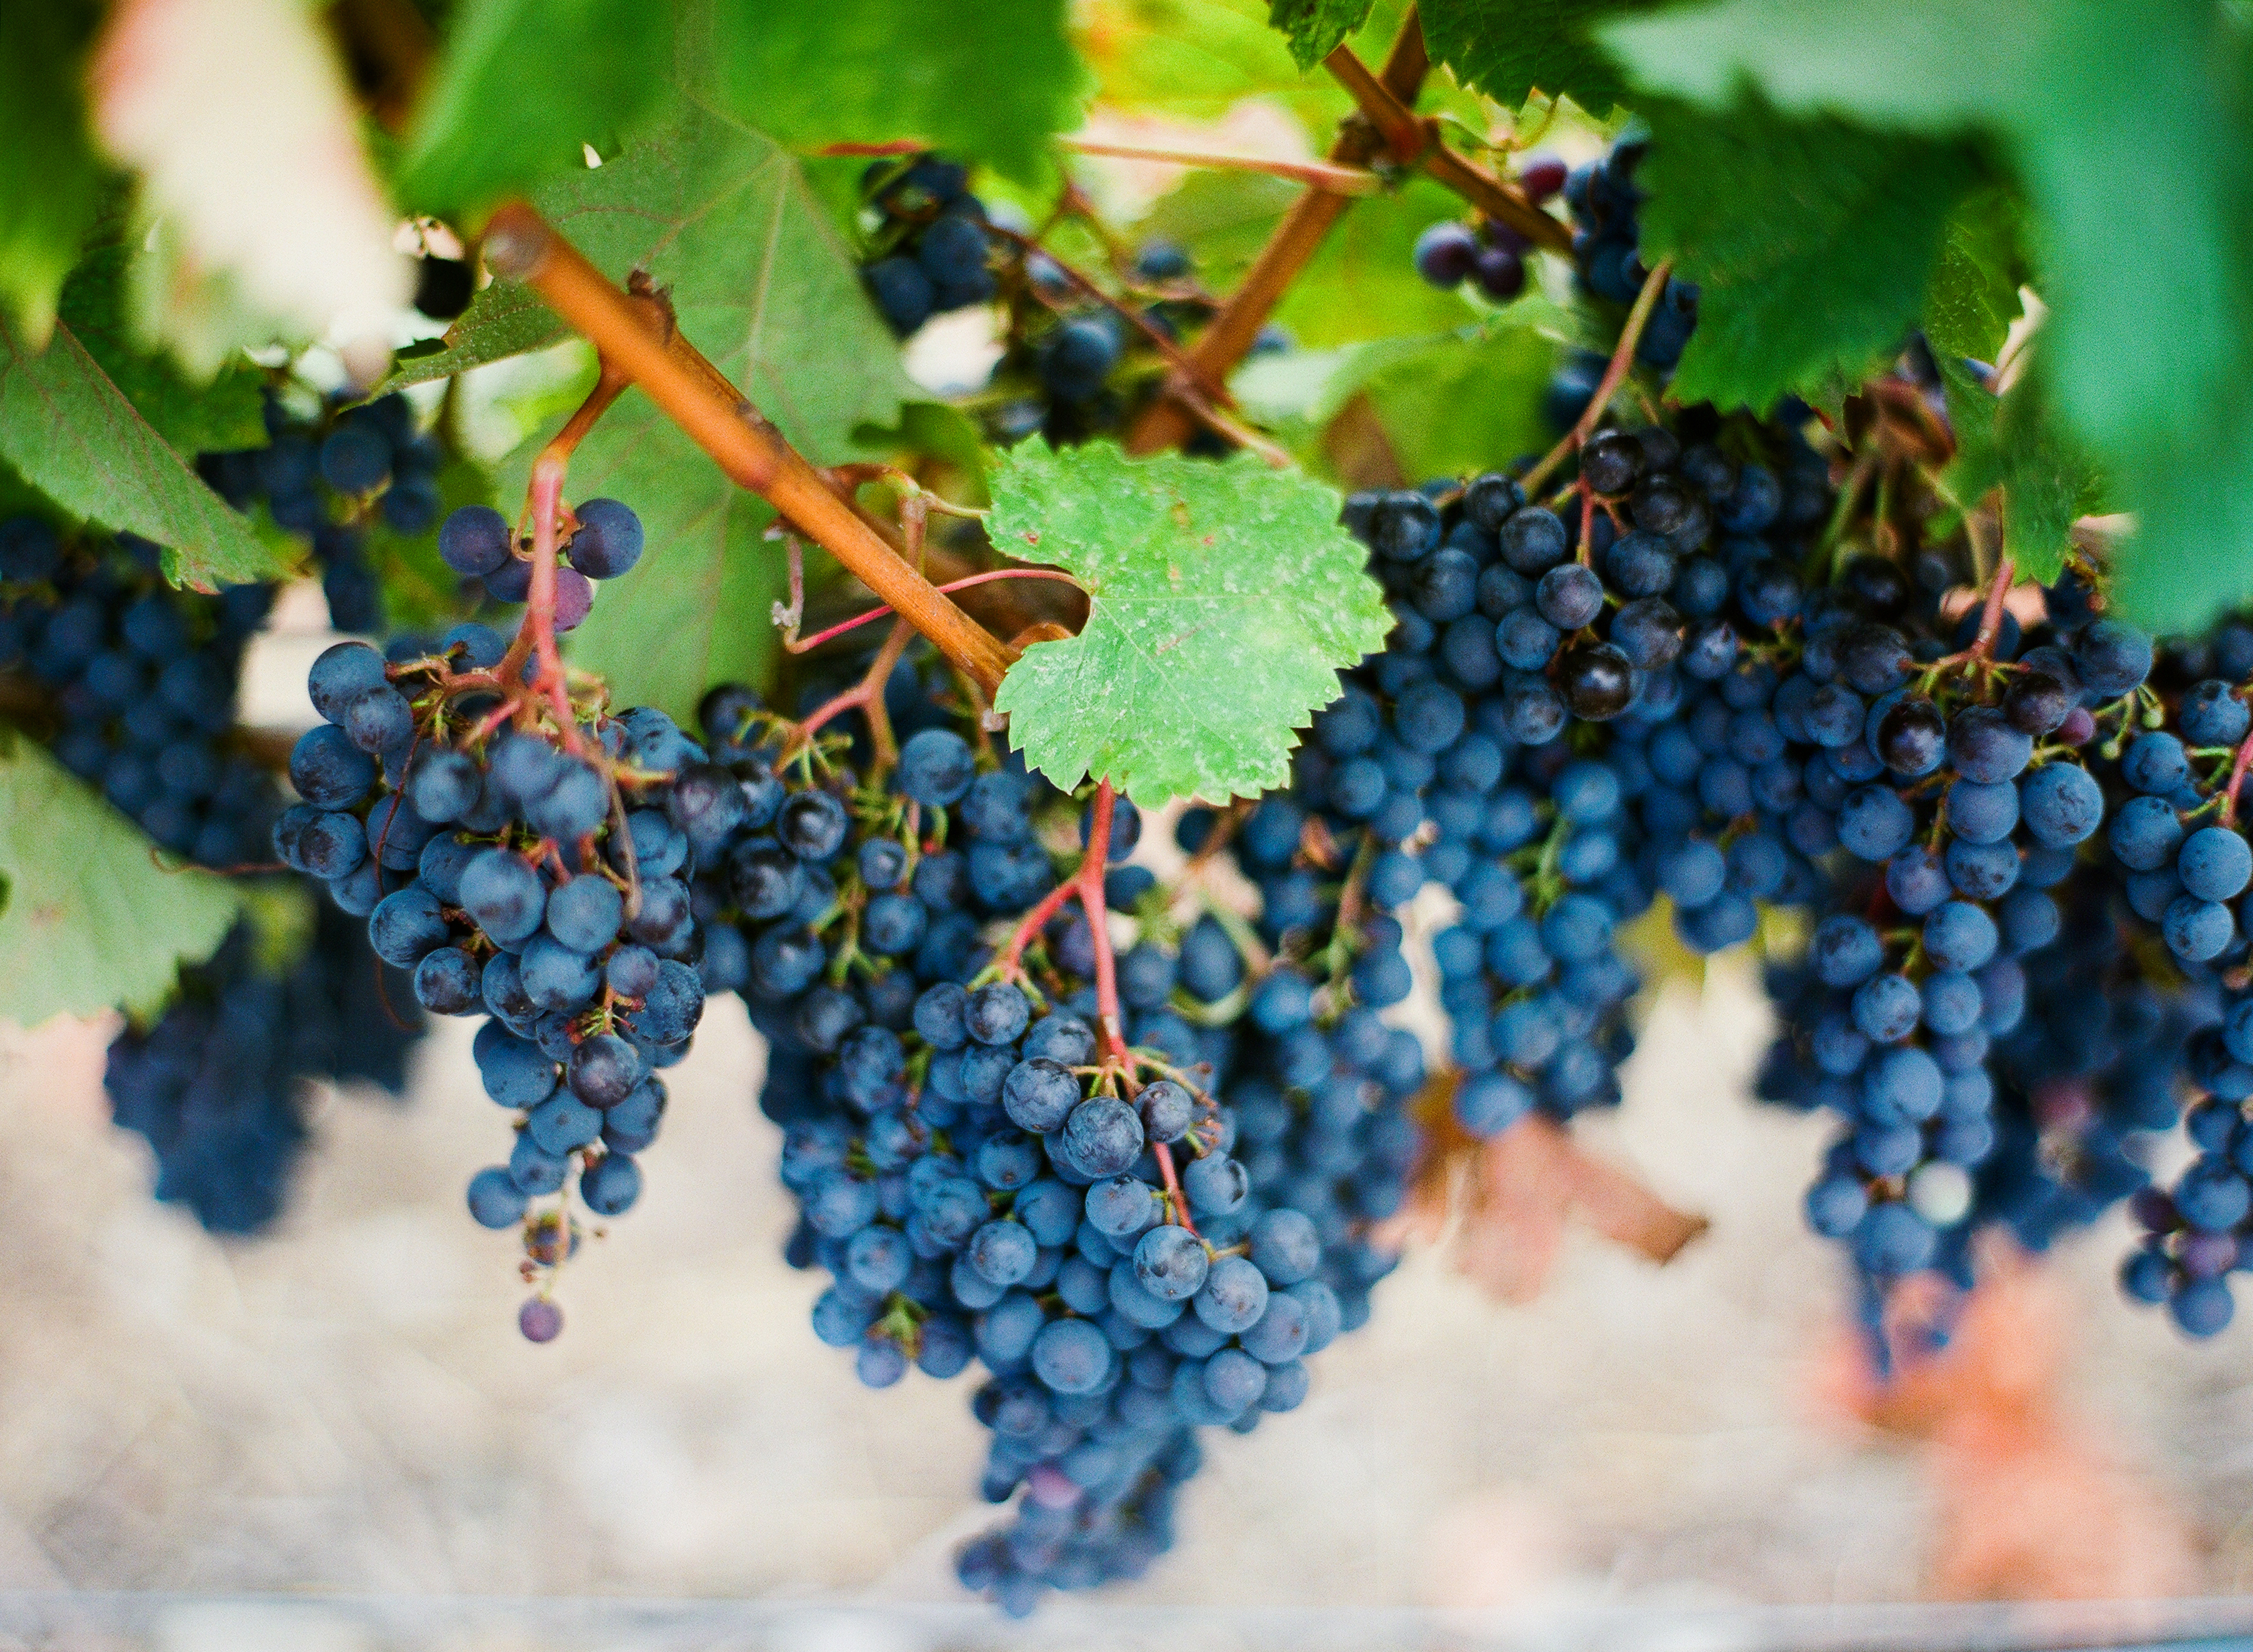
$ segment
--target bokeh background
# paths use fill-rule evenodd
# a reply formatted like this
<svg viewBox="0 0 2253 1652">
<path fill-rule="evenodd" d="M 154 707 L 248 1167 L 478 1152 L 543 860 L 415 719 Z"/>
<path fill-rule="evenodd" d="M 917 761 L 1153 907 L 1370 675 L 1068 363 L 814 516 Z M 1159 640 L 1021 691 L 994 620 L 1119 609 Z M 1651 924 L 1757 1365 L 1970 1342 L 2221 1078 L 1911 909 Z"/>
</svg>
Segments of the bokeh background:
<svg viewBox="0 0 2253 1652">
<path fill-rule="evenodd" d="M 806 1323 L 818 1282 L 780 1259 L 792 1214 L 773 1175 L 779 1133 L 756 1112 L 764 1049 L 735 1000 L 715 1001 L 684 1065 L 642 1202 L 564 1272 L 565 1335 L 545 1348 L 518 1337 L 513 1243 L 468 1221 L 459 1189 L 506 1136 L 476 1080 L 465 1022 L 441 1023 L 420 1049 L 408 1099 L 324 1091 L 291 1209 L 270 1237 L 222 1244 L 150 1198 L 146 1150 L 108 1124 L 100 1077 L 106 1026 L 58 1023 L 0 1044 L 0 1644 L 324 1649 L 764 1643 L 849 1652 L 1008 1636 L 952 1584 L 950 1551 L 994 1516 L 973 1495 L 982 1435 L 966 1414 L 970 1380 L 867 1392 Z M 1538 1300 L 1500 1304 L 1453 1269 L 1445 1245 L 1412 1249 L 1367 1326 L 1321 1356 L 1308 1404 L 1244 1439 L 1221 1435 L 1183 1502 L 1182 1546 L 1140 1585 L 1050 1614 L 1024 1633 L 1042 1644 L 1406 1644 L 1436 1635 L 1531 1635 L 1539 1645 L 1966 1645 L 2026 1633 L 2023 1615 L 1906 1611 L 1935 1598 L 2165 1595 L 2194 1600 L 2175 1621 L 2246 1628 L 2226 1598 L 2253 1593 L 2253 1321 L 2195 1347 L 2119 1299 L 2110 1278 L 2127 1233 L 2109 1223 L 2021 1276 L 1964 1327 L 1957 1353 L 1880 1407 L 1865 1403 L 1832 1257 L 1802 1229 L 1797 1202 L 1826 1126 L 1752 1105 L 1746 1090 L 1769 1023 L 1748 967 L 1656 988 L 1618 1117 L 1575 1126 L 1580 1138 L 1712 1227 L 1664 1268 L 1576 1227 Z M 254 720 L 288 723 L 304 662 L 328 638 L 293 600 L 252 668 Z"/>
</svg>

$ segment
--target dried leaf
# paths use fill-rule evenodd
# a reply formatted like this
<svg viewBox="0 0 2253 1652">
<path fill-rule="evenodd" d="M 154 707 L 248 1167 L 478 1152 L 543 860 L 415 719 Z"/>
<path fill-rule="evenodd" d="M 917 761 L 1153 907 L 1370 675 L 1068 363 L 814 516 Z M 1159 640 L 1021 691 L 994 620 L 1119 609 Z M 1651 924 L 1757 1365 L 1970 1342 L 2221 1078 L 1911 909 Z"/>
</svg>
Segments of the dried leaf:
<svg viewBox="0 0 2253 1652">
<path fill-rule="evenodd" d="M 2095 1424 L 2075 1414 L 2061 1398 L 2073 1345 L 2069 1306 L 2054 1281 L 2024 1254 L 1998 1244 L 1981 1256 L 1981 1286 L 1966 1298 L 1929 1279 L 1926 1289 L 1897 1291 L 1887 1307 L 1889 1322 L 1950 1324 L 1953 1333 L 1932 1352 L 1899 1354 L 1892 1381 L 1878 1380 L 1860 1338 L 1840 1338 L 1826 1381 L 1833 1398 L 1849 1413 L 1887 1432 L 1929 1439 L 1937 1509 L 1929 1593 L 1948 1600 L 2149 1599 L 2195 1593 L 2201 1582 L 2190 1523 L 2149 1474 L 2133 1466 Z M 1923 1346 L 1917 1337 L 1895 1336 L 1895 1349 Z"/>
<path fill-rule="evenodd" d="M 1588 1153 L 1557 1122 L 1535 1113 L 1483 1142 L 1465 1132 L 1454 1118 L 1451 1101 L 1461 1075 L 1448 1072 L 1433 1077 L 1412 1106 L 1426 1142 L 1424 1155 L 1412 1175 L 1405 1207 L 1382 1230 L 1382 1239 L 1393 1244 L 1440 1243 L 1454 1211 L 1461 1216 L 1454 1238 L 1457 1269 L 1502 1300 L 1521 1304 L 1539 1296 L 1553 1267 L 1569 1220 L 1577 1219 L 1600 1234 L 1663 1265 L 1709 1227 L 1705 1217 L 1675 1210 L 1625 1168 Z"/>
</svg>

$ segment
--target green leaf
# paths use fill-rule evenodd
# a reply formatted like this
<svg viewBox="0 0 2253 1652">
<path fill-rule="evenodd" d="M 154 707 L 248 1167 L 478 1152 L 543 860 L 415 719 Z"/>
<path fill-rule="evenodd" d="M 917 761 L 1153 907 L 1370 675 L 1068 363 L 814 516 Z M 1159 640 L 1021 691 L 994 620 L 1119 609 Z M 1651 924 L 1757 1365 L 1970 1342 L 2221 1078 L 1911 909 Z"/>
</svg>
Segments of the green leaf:
<svg viewBox="0 0 2253 1652">
<path fill-rule="evenodd" d="M 469 309 L 451 324 L 442 338 L 420 341 L 397 352 L 392 371 L 378 393 L 443 379 L 497 360 L 544 348 L 568 336 L 568 327 L 527 286 L 495 280 L 477 293 Z"/>
<path fill-rule="evenodd" d="M 1217 801 L 1283 784 L 1296 729 L 1338 693 L 1337 672 L 1380 645 L 1392 621 L 1360 547 L 1339 525 L 1336 492 L 1301 475 L 1275 471 L 1248 454 L 1217 464 L 1174 456 L 1133 462 L 1108 442 L 1057 452 L 1036 438 L 1008 450 L 994 470 L 989 529 L 997 546 L 1070 570 L 1089 591 L 1090 617 L 1078 638 L 1033 645 L 1006 675 L 995 701 L 1031 764 L 1067 789 L 1086 777 L 1107 777 L 1147 807 L 1184 795 Z"/>
<path fill-rule="evenodd" d="M 1369 14 L 1372 0 L 1271 0 L 1269 24 L 1287 36 L 1294 59 L 1302 71 L 1311 71 L 1364 24 Z"/>
<path fill-rule="evenodd" d="M 1385 365 L 1371 379 L 1366 389 L 1389 445 L 1412 482 L 1440 476 L 1464 477 L 1502 467 L 1521 454 L 1540 452 L 1554 439 L 1543 411 L 1545 393 L 1556 365 L 1557 348 L 1547 338 L 1524 327 L 1498 327 L 1472 342 L 1454 341 Z"/>
<path fill-rule="evenodd" d="M 1355 112 L 1353 100 L 1332 76 L 1304 73 L 1284 36 L 1268 24 L 1271 0 L 1075 0 L 1076 43 L 1097 80 L 1097 103 L 1106 109 L 1177 120 L 1219 122 L 1249 100 L 1290 115 L 1321 143 L 1338 120 Z M 1376 0 L 1359 31 L 1347 42 L 1372 69 L 1384 61 L 1409 9 L 1401 0 Z M 1427 76 L 1419 113 L 1454 113 L 1483 125 L 1490 114 L 1481 100 L 1438 75 Z"/>
<path fill-rule="evenodd" d="M 551 174 L 582 165 L 582 146 L 610 147 L 667 87 L 673 52 L 673 9 L 645 0 L 471 0 L 456 13 L 449 47 L 421 107 L 399 180 L 401 195 L 417 208 L 442 212 L 483 205 Z"/>
<path fill-rule="evenodd" d="M 0 315 L 11 315 L 25 339 L 44 345 L 54 319 L 58 295 L 97 215 L 104 171 L 89 143 L 81 88 L 84 47 L 100 16 L 100 8 L 54 0 L 31 0 L 0 7 L 0 151 L 7 159 L 0 168 Z"/>
<path fill-rule="evenodd" d="M 1444 331 L 1459 325 L 1480 313 L 1463 292 L 1439 290 L 1416 275 L 1413 263 L 1414 239 L 1434 221 L 1461 215 L 1461 202 L 1437 184 L 1419 176 L 1394 193 L 1358 200 L 1335 228 L 1277 306 L 1275 318 L 1309 347 L 1322 347 L 1372 338 Z"/>
<path fill-rule="evenodd" d="M 159 436 L 183 454 L 265 446 L 268 438 L 263 422 L 262 376 L 245 362 L 228 365 L 209 384 L 191 384 L 167 355 L 153 352 L 137 336 L 129 320 L 130 253 L 121 246 L 96 247 L 73 273 L 62 291 L 59 315 L 88 355 Z"/>
<path fill-rule="evenodd" d="M 813 461 L 827 464 L 859 456 L 861 427 L 899 427 L 903 405 L 924 399 L 900 367 L 897 345 L 865 298 L 852 256 L 791 156 L 764 137 L 695 115 L 674 130 L 638 143 L 603 167 L 553 181 L 534 198 L 553 222 L 614 281 L 639 268 L 669 290 L 681 331 Z M 568 497 L 613 496 L 642 515 L 649 547 L 635 571 L 601 588 L 590 617 L 569 639 L 572 660 L 607 676 L 616 704 L 653 704 L 687 720 L 704 689 L 722 680 L 764 681 L 778 648 L 769 608 L 785 594 L 783 547 L 760 538 L 771 513 L 756 496 L 742 491 L 643 394 L 629 392 L 597 423 L 573 458 Z M 533 457 L 562 420 L 560 415 L 519 450 L 501 483 L 502 498 L 520 497 Z"/>
<path fill-rule="evenodd" d="M 2038 215 L 2047 297 L 2054 305 L 2061 401 L 2096 434 L 2105 438 L 2170 419 L 2172 405 L 2219 387 L 2236 373 L 2242 335 L 2243 295 L 2233 289 L 2231 246 L 2242 218 L 2246 150 L 2236 128 L 2233 75 L 2242 56 L 2228 33 L 2224 6 L 2185 6 L 2170 0 L 1932 0 L 1910 7 L 1882 0 L 1726 0 L 1726 3 L 1612 26 L 1604 37 L 1650 86 L 1717 104 L 1748 75 L 1779 105 L 1947 135 L 1982 128 L 2003 137 Z"/>
<path fill-rule="evenodd" d="M 197 869 L 166 870 L 157 863 L 150 840 L 27 738 L 15 737 L 0 749 L 0 877 L 6 886 L 0 904 L 0 952 L 10 963 L 0 977 L 0 1015 L 30 1028 L 59 1014 L 89 1016 L 118 1006 L 138 1014 L 154 1010 L 170 993 L 179 961 L 206 958 L 223 939 L 241 907 L 235 893 L 223 879 Z"/>
<path fill-rule="evenodd" d="M 1591 38 L 1592 29 L 1604 21 L 1651 8 L 1658 0 L 1427 0 L 1419 8 L 1432 58 L 1451 68 L 1458 79 L 1507 106 L 1517 108 L 1536 92 L 1552 97 L 1565 95 L 1594 115 L 1605 115 L 1626 95 L 1616 65 Z"/>
<path fill-rule="evenodd" d="M 1068 38 L 1066 0 L 771 0 L 756 6 L 716 0 L 699 20 L 708 31 L 709 95 L 715 108 L 789 143 L 812 148 L 832 143 L 917 139 L 1029 183 L 1046 171 L 1045 139 L 1078 124 L 1091 86 Z"/>
<path fill-rule="evenodd" d="M 67 512 L 116 530 L 134 532 L 164 547 L 165 574 L 174 582 L 204 589 L 281 576 L 287 569 L 242 518 L 210 490 L 108 379 L 66 325 L 58 325 L 45 352 L 33 353 L 7 324 L 0 324 L 0 451 L 25 478 Z"/>
<path fill-rule="evenodd" d="M 2013 192 L 1993 185 L 1967 196 L 1949 220 L 1940 259 L 1925 304 L 1922 330 L 1937 357 L 1994 363 L 2021 308 L 2020 289 L 2028 277 L 2020 252 L 2021 208 Z"/>
<path fill-rule="evenodd" d="M 1544 297 L 1522 298 L 1489 323 L 1440 334 L 1373 340 L 1322 352 L 1291 352 L 1253 357 L 1234 375 L 1231 387 L 1243 408 L 1311 467 L 1324 463 L 1321 440 L 1327 427 L 1357 394 L 1367 394 L 1392 455 L 1405 473 L 1416 478 L 1496 468 L 1524 450 L 1545 445 L 1553 436 L 1541 415 L 1542 397 L 1554 365 L 1557 344 L 1535 324 L 1549 320 L 1553 308 Z"/>
<path fill-rule="evenodd" d="M 1958 455 L 1943 478 L 1943 488 L 1962 505 L 1969 509 L 1998 486 L 2001 490 L 2004 550 L 2017 561 L 2019 576 L 2048 584 L 2057 578 L 2071 545 L 2070 528 L 2075 519 L 2102 508 L 2103 487 L 2098 472 L 2069 434 L 2056 425 L 2039 376 L 2032 374 L 1999 399 L 1981 387 L 1950 357 L 1941 363 L 1951 426 L 1957 436 Z"/>
<path fill-rule="evenodd" d="M 1664 99 L 1646 104 L 1654 139 L 1636 179 L 1650 194 L 1642 214 L 1646 261 L 1672 255 L 1679 276 L 1700 284 L 1698 324 L 1671 387 L 1676 399 L 1766 412 L 1784 393 L 1819 393 L 1827 383 L 1854 383 L 1900 345 L 1919 313 L 1950 212 L 1979 176 L 1970 146 L 1867 130 L 1833 118 L 1790 119 L 1750 94 L 1721 115 Z"/>
</svg>

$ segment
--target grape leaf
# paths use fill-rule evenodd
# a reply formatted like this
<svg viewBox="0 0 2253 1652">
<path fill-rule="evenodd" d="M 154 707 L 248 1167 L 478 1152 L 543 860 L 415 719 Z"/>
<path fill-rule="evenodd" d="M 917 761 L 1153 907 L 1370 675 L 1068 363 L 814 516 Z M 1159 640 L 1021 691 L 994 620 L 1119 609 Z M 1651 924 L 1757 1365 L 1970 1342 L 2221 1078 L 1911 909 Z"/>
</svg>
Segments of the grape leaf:
<svg viewBox="0 0 2253 1652">
<path fill-rule="evenodd" d="M 0 6 L 0 151 L 8 158 L 0 170 L 0 310 L 12 314 L 25 339 L 43 345 L 53 322 L 58 295 L 97 213 L 103 181 L 102 166 L 89 144 L 82 89 L 83 47 L 100 16 L 98 7 L 48 2 Z"/>
<path fill-rule="evenodd" d="M 1615 64 L 1591 38 L 1592 26 L 1610 18 L 1648 9 L 1657 0 L 1426 0 L 1419 9 L 1432 58 L 1448 66 L 1459 80 L 1507 106 L 1517 108 L 1536 92 L 1552 97 L 1564 94 L 1594 115 L 1604 115 L 1626 95 Z"/>
<path fill-rule="evenodd" d="M 1671 384 L 1676 399 L 1766 412 L 1782 394 L 1818 392 L 1828 381 L 1854 382 L 1898 346 L 1915 321 L 1939 254 L 1950 211 L 1978 178 L 1977 161 L 1968 145 L 1868 130 L 1833 118 L 1790 119 L 1749 93 L 1720 115 L 1664 98 L 1645 104 L 1654 138 L 1636 180 L 1650 193 L 1642 213 L 1645 261 L 1674 256 L 1678 276 L 1700 284 L 1699 322 Z"/>
<path fill-rule="evenodd" d="M 165 575 L 174 582 L 203 589 L 280 576 L 287 569 L 244 519 L 206 486 L 109 380 L 66 325 L 58 325 L 45 350 L 34 354 L 8 324 L 0 324 L 0 452 L 33 484 L 68 512 L 114 529 L 136 533 L 164 547 Z"/>
<path fill-rule="evenodd" d="M 391 373 L 380 388 L 381 392 L 447 378 L 492 361 L 547 347 L 568 335 L 568 328 L 527 287 L 513 282 L 494 280 L 477 293 L 469 309 L 451 324 L 442 338 L 421 341 L 397 352 Z"/>
<path fill-rule="evenodd" d="M 10 964 L 0 979 L 0 1014 L 29 1028 L 58 1014 L 88 1016 L 118 1006 L 137 1014 L 151 1011 L 168 996 L 179 961 L 202 959 L 216 949 L 240 910 L 237 895 L 223 879 L 198 869 L 167 870 L 156 862 L 150 840 L 30 740 L 17 736 L 0 744 L 0 953 Z"/>
<path fill-rule="evenodd" d="M 1973 506 L 1992 489 L 2001 488 L 2004 549 L 2017 561 L 2019 576 L 2051 584 L 2062 568 L 2075 519 L 2103 508 L 2103 487 L 2098 472 L 2075 441 L 2054 422 L 2040 374 L 2031 374 L 2000 399 L 1982 387 L 1951 357 L 1940 362 L 1951 425 L 1958 440 L 1958 454 L 1942 480 L 1946 490 L 1962 506 Z"/>
<path fill-rule="evenodd" d="M 608 147 L 651 107 L 666 86 L 673 53 L 673 10 L 638 0 L 471 0 L 456 15 L 447 51 L 420 108 L 399 178 L 400 193 L 412 206 L 436 213 L 480 206 L 552 174 L 581 167 L 583 144 Z"/>
<path fill-rule="evenodd" d="M 1923 314 L 1923 330 L 1936 356 L 1993 364 L 2022 306 L 2019 290 L 2027 279 L 2019 246 L 2021 209 L 2014 194 L 2001 186 L 1976 190 L 1951 214 Z"/>
<path fill-rule="evenodd" d="M 553 179 L 534 196 L 553 223 L 614 281 L 639 268 L 669 292 L 681 331 L 812 460 L 827 464 L 858 455 L 857 427 L 899 425 L 903 404 L 923 399 L 900 366 L 898 347 L 863 295 L 853 258 L 792 157 L 767 138 L 699 113 L 673 129 L 635 144 L 605 166 Z M 760 538 L 771 513 L 757 497 L 742 491 L 644 395 L 630 392 L 605 415 L 574 456 L 568 497 L 614 496 L 643 516 L 649 550 L 631 574 L 602 586 L 590 618 L 570 638 L 573 660 L 607 675 L 617 702 L 655 704 L 685 721 L 706 687 L 723 680 L 764 681 L 778 647 L 768 606 L 784 595 L 783 549 Z M 561 421 L 561 415 L 518 450 L 501 484 L 503 498 L 520 496 L 534 456 Z"/>
<path fill-rule="evenodd" d="M 1270 25 L 1286 34 L 1294 60 L 1302 71 L 1312 70 L 1364 24 L 1370 10 L 1371 0 L 1272 0 L 1269 15 Z"/>
<path fill-rule="evenodd" d="M 784 141 L 810 148 L 841 141 L 875 142 L 914 137 L 1030 183 L 1046 169 L 1045 139 L 1078 124 L 1090 87 L 1068 38 L 1065 0 L 773 0 L 755 7 L 721 2 L 699 13 L 710 87 L 698 89 L 717 108 Z"/>
<path fill-rule="evenodd" d="M 1498 327 L 1471 342 L 1451 340 L 1436 348 L 1382 366 L 1366 386 L 1376 415 L 1404 474 L 1413 480 L 1445 476 L 1462 477 L 1501 468 L 1523 453 L 1541 451 L 1554 437 L 1542 411 L 1544 395 L 1556 364 L 1557 348 L 1549 339 L 1525 327 Z"/>
<path fill-rule="evenodd" d="M 59 315 L 95 363 L 161 437 L 183 454 L 262 447 L 266 443 L 262 374 L 238 358 L 207 384 L 190 384 L 167 356 L 154 353 L 137 338 L 128 318 L 130 254 L 125 247 L 111 245 L 94 248 L 71 275 L 62 291 Z"/>
<path fill-rule="evenodd" d="M 990 531 L 998 547 L 1070 570 L 1089 591 L 1090 617 L 1078 637 L 1033 645 L 1007 674 L 994 701 L 1030 763 L 1066 788 L 1090 776 L 1107 777 L 1147 807 L 1185 795 L 1217 802 L 1284 783 L 1295 729 L 1338 694 L 1337 672 L 1380 645 L 1392 622 L 1360 547 L 1337 523 L 1338 495 L 1303 476 L 1277 472 L 1246 453 L 1218 464 L 1172 456 L 1133 462 L 1108 442 L 1059 451 L 1034 438 L 1004 454 L 993 473 Z"/>
</svg>

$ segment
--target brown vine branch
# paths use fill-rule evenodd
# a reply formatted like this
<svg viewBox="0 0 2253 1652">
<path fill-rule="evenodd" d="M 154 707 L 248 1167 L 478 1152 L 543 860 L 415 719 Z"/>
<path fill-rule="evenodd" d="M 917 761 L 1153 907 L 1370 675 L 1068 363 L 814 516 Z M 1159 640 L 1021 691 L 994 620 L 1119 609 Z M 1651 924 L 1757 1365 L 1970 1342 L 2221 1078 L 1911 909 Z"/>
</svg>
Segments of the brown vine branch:
<svg viewBox="0 0 2253 1652">
<path fill-rule="evenodd" d="M 1436 122 L 1419 122 L 1405 100 L 1395 96 L 1385 81 L 1371 73 L 1349 47 L 1341 45 L 1325 59 L 1325 67 L 1354 98 L 1364 116 L 1377 126 L 1397 160 L 1416 165 L 1495 221 L 1505 225 L 1535 245 L 1562 253 L 1571 250 L 1572 232 L 1558 220 L 1531 206 L 1515 188 L 1444 144 Z"/>
<path fill-rule="evenodd" d="M 1276 227 L 1237 289 L 1187 352 L 1200 383 L 1224 382 L 1228 373 L 1247 353 L 1283 293 L 1314 254 L 1353 198 L 1315 187 L 1302 195 Z M 1131 428 L 1125 443 L 1131 453 L 1147 454 L 1178 447 L 1193 434 L 1198 420 L 1171 391 L 1154 399 Z M 1379 77 L 1388 94 L 1403 105 L 1413 105 L 1429 66 L 1421 25 L 1412 9 L 1404 19 Z M 1349 122 L 1329 150 L 1329 163 L 1346 168 L 1364 168 L 1383 150 L 1383 139 L 1366 120 Z"/>
<path fill-rule="evenodd" d="M 1011 661 L 1006 648 L 906 563 L 715 368 L 702 361 L 702 372 L 685 364 L 666 339 L 652 331 L 633 302 L 527 205 L 512 201 L 494 213 L 485 239 L 485 261 L 496 274 L 529 284 L 559 316 L 592 342 L 603 360 L 634 382 L 739 485 L 759 494 L 806 537 L 822 546 L 991 695 Z"/>
</svg>

